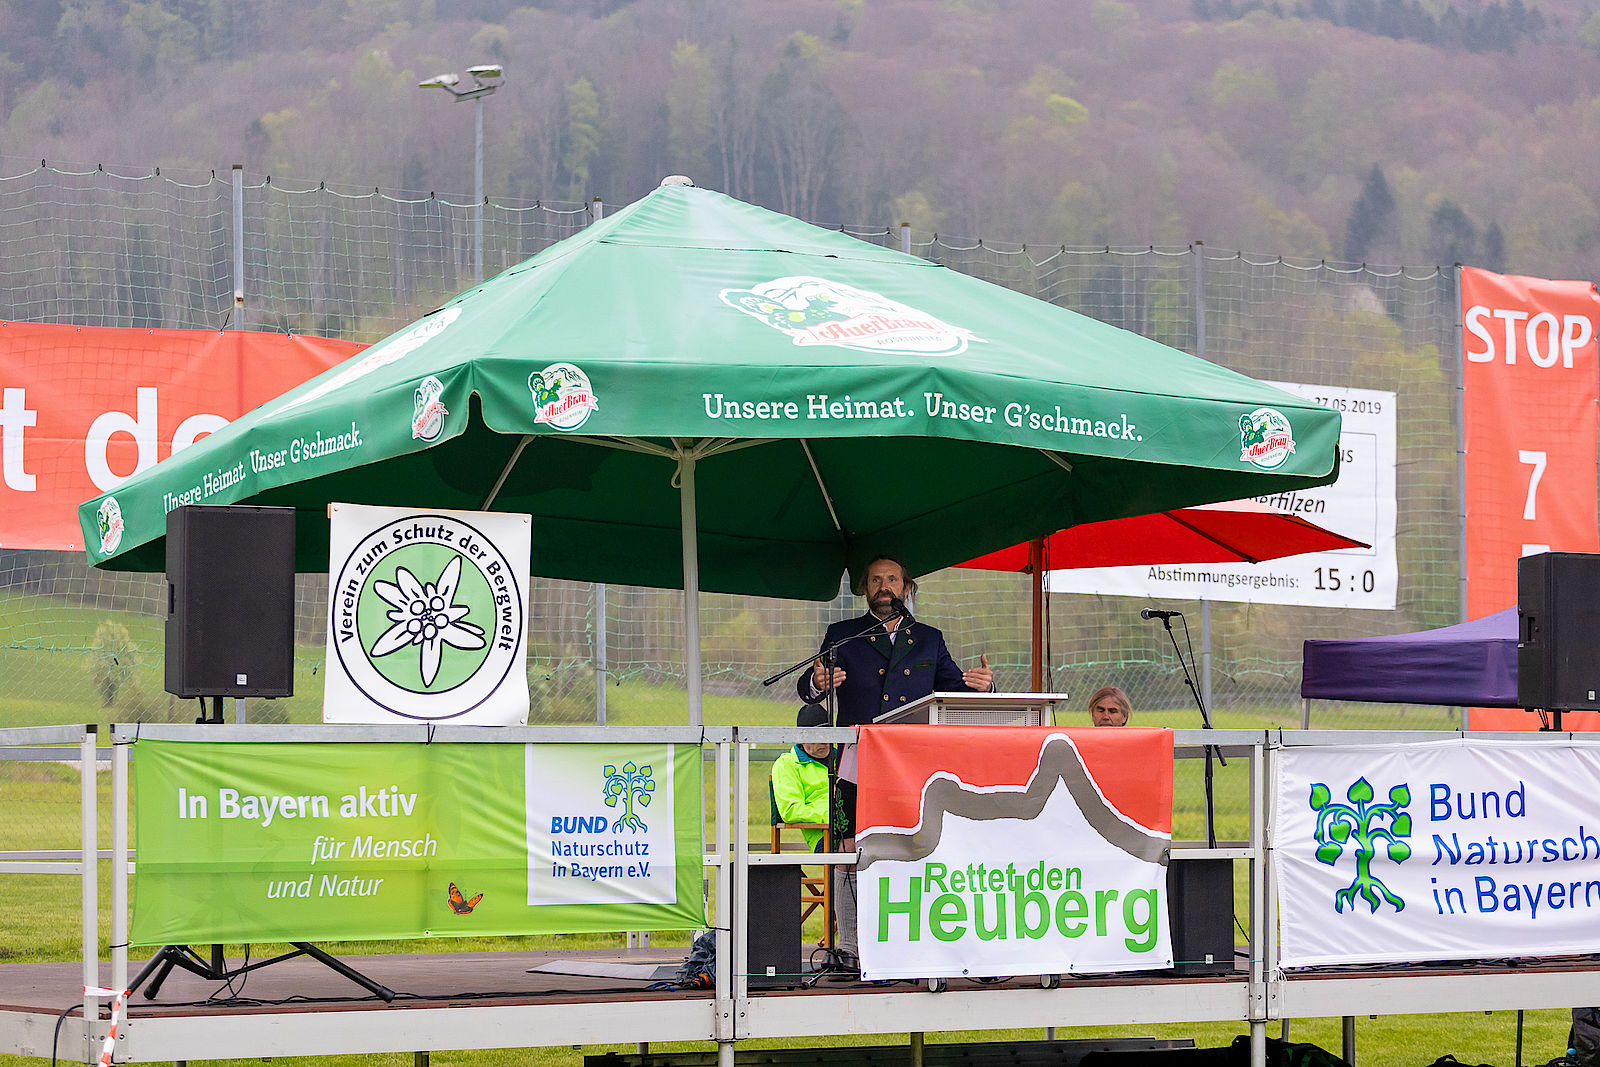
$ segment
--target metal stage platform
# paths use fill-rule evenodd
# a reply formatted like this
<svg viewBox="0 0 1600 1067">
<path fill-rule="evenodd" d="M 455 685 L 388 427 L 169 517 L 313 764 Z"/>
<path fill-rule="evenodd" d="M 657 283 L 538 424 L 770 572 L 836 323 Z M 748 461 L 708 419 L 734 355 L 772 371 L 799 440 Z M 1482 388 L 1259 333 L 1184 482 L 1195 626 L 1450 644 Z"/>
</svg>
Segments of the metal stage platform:
<svg viewBox="0 0 1600 1067">
<path fill-rule="evenodd" d="M 1036 977 L 993 982 L 951 980 L 947 992 L 932 993 L 921 983 L 820 982 L 810 988 L 752 993 L 741 1002 L 719 1001 L 714 990 L 653 989 L 646 978 L 582 976 L 529 969 L 562 962 L 630 964 L 640 971 L 681 963 L 686 948 L 656 948 L 619 951 L 450 953 L 340 957 L 344 962 L 398 994 L 386 1003 L 304 956 L 251 973 L 232 989 L 176 969 L 152 1001 L 135 991 L 119 1029 L 116 1061 L 135 1062 L 513 1047 L 716 1040 L 720 1012 L 734 1013 L 736 1038 L 1038 1027 L 1192 1019 L 1244 1019 L 1245 976 L 1186 978 L 1116 977 L 1066 980 L 1061 988 L 1044 990 Z M 57 1017 L 81 1000 L 81 969 L 71 962 L 0 965 L 0 1051 L 49 1057 Z M 63 1025 L 56 1053 L 65 1061 L 81 1057 L 85 1035 L 77 1012 Z M 107 1019 L 104 1010 L 94 1040 L 103 1037 Z"/>
<path fill-rule="evenodd" d="M 648 980 L 528 971 L 560 961 L 644 966 L 677 964 L 685 949 L 659 949 L 342 956 L 345 962 L 398 994 L 388 1005 L 311 959 L 299 958 L 252 973 L 233 990 L 176 970 L 153 1001 L 136 992 L 117 1036 L 117 1062 L 161 1061 L 717 1040 L 719 1014 L 731 1013 L 736 1040 L 769 1038 L 1232 1021 L 1248 1032 L 1252 1013 L 1248 971 L 1201 977 L 1142 975 L 1064 978 L 1061 987 L 1045 990 L 1034 976 L 990 983 L 952 980 L 946 992 L 934 993 L 917 983 L 820 982 L 813 988 L 753 993 L 740 1000 L 719 1000 L 714 990 L 651 989 Z M 1550 1007 L 1600 1001 L 1600 957 L 1301 972 L 1266 984 L 1273 1019 Z M 59 1014 L 79 1002 L 82 972 L 76 962 L 0 965 L 0 1052 L 48 1058 Z M 83 1058 L 86 1040 L 97 1048 L 106 1028 L 105 1012 L 88 1036 L 76 1012 L 63 1024 L 55 1051 L 64 1062 Z"/>
</svg>

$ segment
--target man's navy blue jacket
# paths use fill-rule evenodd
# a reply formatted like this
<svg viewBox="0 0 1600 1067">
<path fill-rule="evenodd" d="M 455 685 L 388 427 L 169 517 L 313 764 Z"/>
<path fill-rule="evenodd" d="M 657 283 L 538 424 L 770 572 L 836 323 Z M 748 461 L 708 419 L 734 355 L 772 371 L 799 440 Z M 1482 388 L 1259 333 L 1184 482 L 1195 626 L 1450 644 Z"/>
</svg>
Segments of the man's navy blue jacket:
<svg viewBox="0 0 1600 1067">
<path fill-rule="evenodd" d="M 963 672 L 949 653 L 941 630 L 923 623 L 902 621 L 893 642 L 880 630 L 848 642 L 835 652 L 836 665 L 845 670 L 847 676 L 837 693 L 837 726 L 868 724 L 881 715 L 934 692 L 971 691 L 963 679 Z M 869 613 L 829 625 L 820 647 L 824 648 L 842 639 L 874 627 L 877 619 Z M 803 701 L 817 699 L 811 690 L 812 672 L 802 671 L 797 682 L 797 692 Z"/>
</svg>

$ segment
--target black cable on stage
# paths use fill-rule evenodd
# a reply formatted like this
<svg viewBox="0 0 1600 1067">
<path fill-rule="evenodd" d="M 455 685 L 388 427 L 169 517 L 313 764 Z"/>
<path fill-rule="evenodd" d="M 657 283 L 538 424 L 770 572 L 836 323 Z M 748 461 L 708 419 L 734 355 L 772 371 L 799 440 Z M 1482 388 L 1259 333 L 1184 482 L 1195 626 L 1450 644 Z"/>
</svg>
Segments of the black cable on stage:
<svg viewBox="0 0 1600 1067">
<path fill-rule="evenodd" d="M 51 1057 L 51 1067 L 56 1067 L 57 1059 L 57 1052 L 60 1030 L 67 1017 L 75 1010 L 81 1010 L 84 1006 L 79 1003 L 71 1006 L 60 1013 L 54 1028 Z"/>
</svg>

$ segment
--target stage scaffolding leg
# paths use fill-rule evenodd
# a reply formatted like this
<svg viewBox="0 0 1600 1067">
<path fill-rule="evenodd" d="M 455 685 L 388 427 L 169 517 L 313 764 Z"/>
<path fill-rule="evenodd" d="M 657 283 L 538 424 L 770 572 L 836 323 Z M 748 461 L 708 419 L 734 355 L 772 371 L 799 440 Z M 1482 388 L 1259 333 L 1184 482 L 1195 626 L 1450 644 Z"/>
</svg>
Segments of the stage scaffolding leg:
<svg viewBox="0 0 1600 1067">
<path fill-rule="evenodd" d="M 81 831 L 81 908 L 83 1011 L 86 1063 L 96 1059 L 96 1024 L 99 1017 L 99 999 L 88 991 L 99 986 L 98 878 L 97 765 L 97 731 L 95 725 L 86 725 L 79 749 Z"/>
<path fill-rule="evenodd" d="M 1250 1022 L 1250 1059 L 1251 1067 L 1266 1067 L 1266 1026 L 1264 1021 L 1257 1020 Z"/>
<path fill-rule="evenodd" d="M 1351 1016 L 1344 1016 L 1342 1020 L 1342 1057 L 1346 1063 L 1354 1067 L 1356 1051 L 1355 1044 L 1355 1018 Z"/>
<path fill-rule="evenodd" d="M 715 957 L 714 966 L 717 1016 L 716 1025 L 719 1067 L 734 1067 L 733 996 L 731 949 L 733 873 L 730 858 L 730 763 L 734 749 L 734 743 L 719 741 L 717 745 L 715 825 L 716 845 L 716 908 Z M 744 807 L 735 803 L 733 810 L 743 816 Z"/>
</svg>

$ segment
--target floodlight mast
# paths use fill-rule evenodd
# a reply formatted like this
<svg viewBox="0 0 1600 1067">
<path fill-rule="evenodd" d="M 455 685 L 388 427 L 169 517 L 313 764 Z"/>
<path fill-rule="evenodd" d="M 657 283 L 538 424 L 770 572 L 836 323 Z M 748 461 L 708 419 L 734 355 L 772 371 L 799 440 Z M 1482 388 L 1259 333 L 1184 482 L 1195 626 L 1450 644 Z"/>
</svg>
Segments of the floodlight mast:
<svg viewBox="0 0 1600 1067">
<path fill-rule="evenodd" d="M 492 94 L 503 84 L 504 72 L 500 64 L 487 64 L 467 68 L 466 74 L 473 80 L 471 88 L 457 88 L 461 80 L 460 75 L 453 73 L 440 74 L 418 83 L 420 88 L 441 88 L 450 93 L 456 101 L 472 100 L 476 103 L 475 126 L 474 241 L 474 284 L 482 283 L 483 277 L 483 99 Z"/>
</svg>

